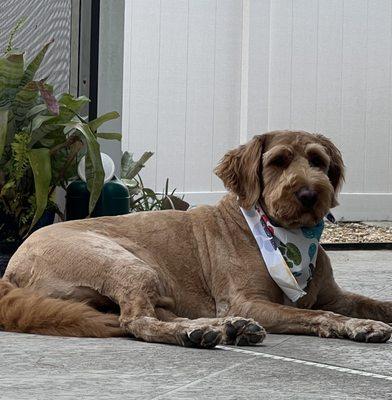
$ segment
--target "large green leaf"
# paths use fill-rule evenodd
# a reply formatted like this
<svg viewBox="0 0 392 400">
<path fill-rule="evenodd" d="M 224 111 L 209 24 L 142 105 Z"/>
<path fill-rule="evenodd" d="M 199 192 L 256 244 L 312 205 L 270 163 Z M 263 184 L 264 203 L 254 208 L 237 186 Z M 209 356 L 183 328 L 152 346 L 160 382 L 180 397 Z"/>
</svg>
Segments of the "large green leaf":
<svg viewBox="0 0 392 400">
<path fill-rule="evenodd" d="M 18 91 L 12 104 L 12 109 L 14 114 L 16 131 L 22 129 L 26 121 L 26 116 L 29 111 L 35 104 L 37 100 L 38 94 L 38 88 L 36 82 L 33 81 L 26 84 L 22 89 Z"/>
<path fill-rule="evenodd" d="M 46 111 L 47 109 L 47 108 L 46 104 L 39 104 L 33 107 L 27 112 L 26 117 L 29 118 L 38 114 L 43 111 Z"/>
<path fill-rule="evenodd" d="M 56 134 L 61 134 L 63 137 L 63 133 L 64 127 L 60 126 L 50 119 L 52 118 L 48 118 L 48 120 L 42 122 L 41 126 L 37 129 L 31 132 L 31 137 L 29 145 L 29 147 L 33 147 L 34 145 L 40 141 L 45 138 L 50 138 L 51 135 Z M 42 116 L 43 119 L 49 116 Z"/>
<path fill-rule="evenodd" d="M 42 124 L 50 122 L 57 121 L 57 117 L 52 115 L 38 115 L 32 119 L 31 124 L 31 129 L 32 131 L 36 131 L 38 129 L 42 126 Z"/>
<path fill-rule="evenodd" d="M 60 104 L 65 106 L 74 112 L 77 112 L 87 104 L 91 101 L 85 96 L 81 96 L 77 98 L 76 98 L 69 94 L 63 94 L 58 101 Z"/>
<path fill-rule="evenodd" d="M 33 172 L 35 189 L 36 209 L 30 228 L 30 231 L 39 220 L 46 209 L 50 187 L 51 177 L 52 177 L 51 168 L 50 152 L 48 148 L 30 149 L 28 156 L 31 168 Z"/>
<path fill-rule="evenodd" d="M 8 116 L 8 110 L 0 110 L 0 162 L 2 157 L 6 141 L 7 134 Z"/>
<path fill-rule="evenodd" d="M 0 58 L 0 108 L 7 107 L 15 96 L 18 90 L 24 71 L 24 61 L 23 54 L 12 54 Z"/>
<path fill-rule="evenodd" d="M 121 141 L 122 135 L 121 133 L 111 132 L 97 132 L 96 135 L 99 138 L 110 140 L 116 140 Z"/>
<path fill-rule="evenodd" d="M 87 186 L 90 192 L 89 209 L 89 213 L 91 214 L 101 193 L 104 181 L 104 171 L 100 151 L 100 147 L 95 136 L 88 125 L 80 122 L 70 122 L 65 125 L 71 127 L 80 132 L 84 136 L 87 145 L 86 166 L 86 176 Z"/>
<path fill-rule="evenodd" d="M 119 114 L 117 112 L 113 111 L 114 112 L 109 112 L 104 114 L 93 120 L 88 123 L 89 126 L 92 132 L 96 132 L 99 127 L 104 123 L 110 120 L 116 119 L 119 118 Z"/>
<path fill-rule="evenodd" d="M 53 41 L 52 39 L 51 41 L 46 44 L 29 64 L 24 72 L 22 79 L 21 78 L 20 86 L 24 86 L 29 82 L 33 80 L 36 73 L 41 64 L 44 57 L 49 47 Z"/>
</svg>

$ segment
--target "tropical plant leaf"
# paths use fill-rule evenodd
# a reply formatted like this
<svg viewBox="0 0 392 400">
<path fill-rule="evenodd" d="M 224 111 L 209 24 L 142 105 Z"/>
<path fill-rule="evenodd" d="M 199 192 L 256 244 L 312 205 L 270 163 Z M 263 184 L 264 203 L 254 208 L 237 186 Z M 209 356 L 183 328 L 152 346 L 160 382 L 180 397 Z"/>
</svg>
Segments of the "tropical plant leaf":
<svg viewBox="0 0 392 400">
<path fill-rule="evenodd" d="M 99 127 L 104 123 L 111 120 L 119 118 L 119 113 L 113 111 L 102 115 L 95 119 L 89 122 L 88 125 L 89 125 L 92 132 L 96 132 Z"/>
<path fill-rule="evenodd" d="M 38 114 L 43 111 L 47 110 L 47 108 L 46 104 L 38 104 L 30 109 L 26 114 L 26 118 L 29 118 Z"/>
<path fill-rule="evenodd" d="M 53 114 L 55 115 L 59 115 L 59 104 L 52 91 L 45 85 L 43 80 L 37 82 L 38 88 L 40 92 L 42 98 L 47 106 L 48 110 Z"/>
<path fill-rule="evenodd" d="M 13 51 L 14 48 L 13 45 L 14 38 L 16 34 L 22 27 L 26 21 L 26 17 L 24 16 L 17 20 L 10 33 L 6 49 L 5 50 L 5 54 L 7 54 Z"/>
<path fill-rule="evenodd" d="M 22 89 L 18 91 L 12 104 L 13 111 L 15 120 L 15 126 L 17 130 L 21 129 L 26 119 L 26 115 L 33 105 L 36 103 L 38 95 L 38 88 L 36 82 L 33 81 L 26 84 Z"/>
<path fill-rule="evenodd" d="M 22 79 L 20 83 L 20 86 L 24 86 L 29 82 L 33 80 L 36 73 L 41 64 L 44 57 L 49 47 L 53 42 L 53 38 L 51 41 L 46 44 L 29 64 L 24 72 Z"/>
<path fill-rule="evenodd" d="M 45 210 L 47 205 L 48 197 L 52 175 L 51 168 L 50 152 L 48 148 L 30 149 L 28 156 L 34 178 L 36 207 L 35 213 L 29 231 L 32 229 L 41 217 Z"/>
<path fill-rule="evenodd" d="M 66 93 L 62 95 L 58 101 L 60 104 L 65 106 L 71 110 L 75 113 L 76 113 L 87 104 L 91 101 L 85 96 L 81 96 L 77 98 L 75 98 L 71 95 Z"/>
<path fill-rule="evenodd" d="M 97 132 L 96 135 L 99 138 L 110 140 L 116 140 L 121 141 L 122 135 L 121 133 L 109 132 Z"/>
<path fill-rule="evenodd" d="M 141 156 L 139 160 L 135 162 L 132 154 L 128 152 L 124 152 L 121 162 L 121 177 L 124 178 L 131 179 L 138 175 L 138 174 L 144 166 L 147 161 L 151 158 L 154 153 L 152 152 L 146 152 Z"/>
<path fill-rule="evenodd" d="M 15 96 L 18 90 L 24 71 L 24 59 L 23 54 L 11 54 L 4 57 L 0 58 L 0 108 L 8 106 Z"/>
<path fill-rule="evenodd" d="M 52 115 L 37 115 L 36 117 L 32 119 L 31 124 L 31 130 L 34 131 L 40 128 L 42 125 L 43 124 L 50 121 L 56 121 L 57 117 Z"/>
<path fill-rule="evenodd" d="M 169 210 L 171 209 L 183 211 L 189 210 L 188 209 L 190 205 L 187 202 L 176 196 L 172 195 L 166 195 L 162 201 L 162 207 L 161 205 L 162 210 Z"/>
<path fill-rule="evenodd" d="M 51 117 L 47 120 L 42 122 L 41 126 L 37 129 L 31 132 L 30 141 L 30 147 L 32 147 L 38 142 L 45 138 L 52 138 L 51 136 L 55 135 L 56 136 L 61 136 L 63 140 L 63 135 L 62 135 L 64 128 L 62 125 L 57 124 L 53 123 L 56 121 L 51 120 Z M 42 116 L 43 118 L 46 117 L 50 117 L 48 116 Z"/>
<path fill-rule="evenodd" d="M 86 166 L 86 176 L 87 186 L 90 192 L 89 209 L 89 213 L 91 214 L 101 193 L 104 181 L 104 171 L 100 151 L 100 147 L 95 137 L 88 124 L 86 124 L 79 122 L 70 122 L 66 125 L 79 131 L 84 137 L 87 145 Z"/>
<path fill-rule="evenodd" d="M 133 160 L 133 153 L 127 152 L 129 151 L 124 151 L 121 160 L 121 178 L 126 179 L 126 175 L 130 167 L 134 161 Z"/>
<path fill-rule="evenodd" d="M 8 110 L 0 110 L 0 162 L 3 154 L 7 136 L 8 115 Z"/>
</svg>

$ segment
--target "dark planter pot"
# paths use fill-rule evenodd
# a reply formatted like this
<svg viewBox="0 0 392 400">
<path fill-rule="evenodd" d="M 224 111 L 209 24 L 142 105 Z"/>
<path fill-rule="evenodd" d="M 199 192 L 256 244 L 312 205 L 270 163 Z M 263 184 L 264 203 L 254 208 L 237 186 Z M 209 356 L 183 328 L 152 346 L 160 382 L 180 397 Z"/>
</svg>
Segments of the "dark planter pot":
<svg viewBox="0 0 392 400">
<path fill-rule="evenodd" d="M 4 275 L 6 268 L 10 259 L 19 246 L 21 242 L 0 242 L 0 278 Z"/>
<path fill-rule="evenodd" d="M 18 248 L 22 242 L 22 240 L 18 241 L 10 242 L 0 242 L 0 278 L 4 275 L 6 269 L 9 261 Z M 52 211 L 45 211 L 43 215 L 31 231 L 33 232 L 45 226 L 53 224 L 55 216 L 55 213 Z"/>
</svg>

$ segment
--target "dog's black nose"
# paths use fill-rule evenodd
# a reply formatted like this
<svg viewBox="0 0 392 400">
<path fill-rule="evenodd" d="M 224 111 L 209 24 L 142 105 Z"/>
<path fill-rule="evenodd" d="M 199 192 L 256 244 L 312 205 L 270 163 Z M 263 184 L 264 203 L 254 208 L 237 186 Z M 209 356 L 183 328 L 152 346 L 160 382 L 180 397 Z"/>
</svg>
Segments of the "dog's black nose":
<svg viewBox="0 0 392 400">
<path fill-rule="evenodd" d="M 296 191 L 296 196 L 297 198 L 304 207 L 308 208 L 312 208 L 315 204 L 317 202 L 318 196 L 317 192 L 306 187 L 303 188 L 301 188 L 297 193 Z"/>
</svg>

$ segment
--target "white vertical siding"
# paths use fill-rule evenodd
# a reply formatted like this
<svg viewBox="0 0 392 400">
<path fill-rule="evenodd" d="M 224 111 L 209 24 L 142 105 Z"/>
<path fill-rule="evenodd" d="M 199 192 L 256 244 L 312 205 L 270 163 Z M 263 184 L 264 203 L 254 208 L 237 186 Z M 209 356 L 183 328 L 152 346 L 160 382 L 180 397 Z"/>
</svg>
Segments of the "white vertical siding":
<svg viewBox="0 0 392 400">
<path fill-rule="evenodd" d="M 156 152 L 157 148 L 158 116 L 160 41 L 161 10 L 159 1 L 155 0 L 125 0 L 124 41 L 123 98 L 123 149 L 133 152 L 140 156 L 143 151 L 148 150 Z M 155 185 L 157 157 L 153 158 L 143 173 L 146 182 Z"/>
<path fill-rule="evenodd" d="M 337 215 L 347 219 L 392 218 L 392 142 L 391 138 L 392 106 L 391 62 L 392 58 L 392 4 L 389 0 L 125 0 L 124 106 L 123 111 L 124 140 L 123 147 L 139 155 L 147 149 L 156 152 L 143 173 L 146 183 L 160 190 L 166 177 L 193 202 L 213 202 L 223 193 L 222 185 L 211 170 L 226 151 L 255 134 L 275 129 L 302 129 L 326 134 L 341 148 L 347 167 L 347 177 Z"/>
<path fill-rule="evenodd" d="M 261 132 L 266 132 L 269 128 L 269 85 L 270 81 L 269 77 L 270 63 L 270 19 L 271 5 L 269 1 L 250 0 L 249 21 L 249 47 L 248 96 L 248 139 Z"/>
<path fill-rule="evenodd" d="M 215 166 L 224 153 L 229 149 L 238 145 L 240 141 L 240 103 L 241 71 L 242 15 L 242 6 L 241 1 L 235 0 L 217 0 L 216 29 L 215 68 L 214 97 L 214 126 L 212 138 L 212 164 Z M 223 190 L 223 186 L 218 178 L 212 174 L 211 192 Z"/>
<path fill-rule="evenodd" d="M 368 2 L 367 47 L 366 82 L 366 129 L 363 171 L 363 187 L 365 192 L 387 192 L 392 188 L 387 183 L 388 174 L 384 174 L 388 169 L 388 165 L 391 154 L 388 150 L 389 144 L 389 131 L 391 120 L 391 106 L 392 102 L 390 81 L 391 73 L 391 18 L 392 4 L 390 0 L 381 0 Z"/>
<path fill-rule="evenodd" d="M 187 66 L 188 64 L 187 88 L 185 153 L 183 159 L 184 167 L 184 192 L 211 191 L 211 172 L 213 168 L 212 157 L 213 152 L 212 141 L 214 129 L 214 98 L 216 29 L 217 6 L 216 1 L 206 0 L 201 0 L 197 2 L 189 2 L 189 11 L 188 52 Z M 201 25 L 205 28 L 200 30 Z"/>
</svg>

